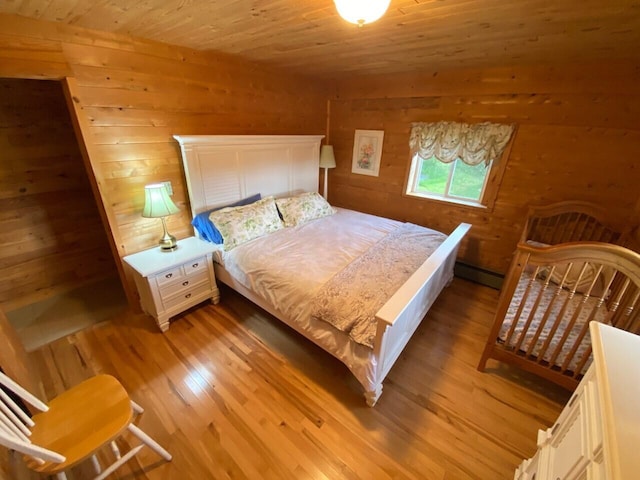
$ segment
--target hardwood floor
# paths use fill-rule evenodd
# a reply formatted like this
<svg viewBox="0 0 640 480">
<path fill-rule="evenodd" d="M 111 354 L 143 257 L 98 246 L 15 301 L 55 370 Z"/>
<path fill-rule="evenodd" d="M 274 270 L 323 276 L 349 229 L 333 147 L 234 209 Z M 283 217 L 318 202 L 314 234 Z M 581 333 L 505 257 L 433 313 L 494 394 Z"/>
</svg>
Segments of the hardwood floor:
<svg viewBox="0 0 640 480">
<path fill-rule="evenodd" d="M 173 462 L 165 463 L 148 450 L 119 470 L 112 478 L 143 479 L 443 479 L 509 479 L 520 460 L 534 454 L 537 428 L 551 426 L 570 394 L 551 384 L 498 363 L 490 363 L 486 374 L 475 371 L 497 302 L 497 291 L 456 278 L 435 304 L 384 383 L 384 393 L 375 408 L 367 408 L 358 384 L 341 363 L 226 287 L 222 289 L 222 302 L 217 306 L 205 304 L 175 320 L 166 334 L 160 334 L 151 318 L 129 314 L 57 341 L 32 353 L 49 397 L 95 373 L 111 373 L 121 380 L 134 400 L 146 408 L 138 424 L 173 454 Z M 69 478 L 84 478 L 87 470 L 77 469 Z"/>
</svg>

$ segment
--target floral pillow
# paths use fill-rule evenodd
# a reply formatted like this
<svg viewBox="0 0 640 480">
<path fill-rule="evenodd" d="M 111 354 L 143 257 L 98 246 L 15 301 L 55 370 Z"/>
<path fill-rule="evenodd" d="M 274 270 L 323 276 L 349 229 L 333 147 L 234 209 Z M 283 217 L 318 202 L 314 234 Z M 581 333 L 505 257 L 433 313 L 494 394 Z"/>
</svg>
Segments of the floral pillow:
<svg viewBox="0 0 640 480">
<path fill-rule="evenodd" d="M 223 238 L 224 250 L 228 251 L 239 245 L 261 236 L 271 233 L 284 227 L 277 210 L 275 202 L 273 197 L 268 197 L 246 206 L 224 208 L 211 213 L 210 218 L 220 232 Z"/>
<path fill-rule="evenodd" d="M 307 192 L 294 197 L 289 197 L 275 200 L 284 221 L 285 226 L 290 227 L 302 224 L 311 220 L 334 214 L 335 210 L 327 203 L 325 199 L 316 192 Z"/>
</svg>

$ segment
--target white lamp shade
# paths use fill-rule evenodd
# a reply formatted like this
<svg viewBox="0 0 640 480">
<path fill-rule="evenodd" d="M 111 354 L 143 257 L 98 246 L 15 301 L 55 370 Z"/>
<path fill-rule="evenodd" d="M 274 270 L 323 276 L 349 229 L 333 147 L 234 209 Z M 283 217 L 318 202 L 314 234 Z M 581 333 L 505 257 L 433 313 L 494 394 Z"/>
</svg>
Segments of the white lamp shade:
<svg viewBox="0 0 640 480">
<path fill-rule="evenodd" d="M 391 0 L 334 0 L 338 12 L 342 18 L 351 23 L 361 25 L 373 22 L 379 19 L 386 12 Z"/>
<path fill-rule="evenodd" d="M 320 158 L 320 162 L 319 164 L 320 168 L 336 168 L 336 163 L 333 148 L 333 146 L 329 145 L 324 145 L 321 147 Z"/>
<path fill-rule="evenodd" d="M 143 217 L 154 218 L 164 217 L 180 212 L 169 196 L 166 188 L 164 184 L 160 183 L 161 184 L 153 184 L 145 186 L 145 203 L 142 214 Z"/>
</svg>

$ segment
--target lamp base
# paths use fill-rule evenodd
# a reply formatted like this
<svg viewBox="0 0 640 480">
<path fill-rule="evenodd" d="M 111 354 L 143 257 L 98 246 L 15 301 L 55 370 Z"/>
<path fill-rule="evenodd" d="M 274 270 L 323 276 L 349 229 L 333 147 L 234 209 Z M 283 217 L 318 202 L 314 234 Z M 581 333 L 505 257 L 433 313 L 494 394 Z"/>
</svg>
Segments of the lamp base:
<svg viewBox="0 0 640 480">
<path fill-rule="evenodd" d="M 163 229 L 163 235 L 159 242 L 160 247 L 161 251 L 168 252 L 174 251 L 178 248 L 178 244 L 176 238 L 167 231 L 166 223 L 164 217 L 162 217 Z"/>
<path fill-rule="evenodd" d="M 162 251 L 166 251 L 167 252 L 176 250 L 178 247 L 177 240 L 171 235 L 167 235 L 169 236 L 162 237 L 159 242 L 160 248 Z"/>
</svg>

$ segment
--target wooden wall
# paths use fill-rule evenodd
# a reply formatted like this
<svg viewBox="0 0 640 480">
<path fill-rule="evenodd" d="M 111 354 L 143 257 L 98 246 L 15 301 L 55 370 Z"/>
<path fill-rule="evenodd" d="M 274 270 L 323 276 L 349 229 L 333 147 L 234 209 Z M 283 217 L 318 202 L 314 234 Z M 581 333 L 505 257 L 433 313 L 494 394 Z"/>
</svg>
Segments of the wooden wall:
<svg viewBox="0 0 640 480">
<path fill-rule="evenodd" d="M 160 233 L 159 221 L 140 218 L 144 184 L 167 179 L 174 183 L 174 199 L 183 211 L 169 218 L 169 229 L 179 238 L 191 234 L 185 187 L 177 143 L 170 136 L 174 134 L 232 133 L 241 134 L 315 134 L 325 132 L 326 98 L 331 98 L 329 138 L 335 147 L 338 167 L 330 172 L 330 200 L 335 204 L 449 230 L 460 220 L 475 224 L 461 252 L 462 261 L 498 272 L 505 272 L 527 205 L 573 198 L 601 202 L 615 215 L 637 217 L 637 188 L 640 133 L 638 124 L 640 71 L 631 63 L 523 67 L 515 69 L 464 70 L 401 75 L 351 78 L 332 85 L 316 83 L 312 78 L 295 77 L 234 57 L 205 53 L 159 43 L 0 14 L 0 77 L 29 78 L 69 78 L 68 98 L 78 116 L 78 127 L 96 180 L 93 186 L 101 200 L 99 207 L 111 233 L 112 247 L 117 258 L 154 245 Z M 438 120 L 515 122 L 519 128 L 493 212 L 404 197 L 402 193 L 408 158 L 408 134 L 411 122 Z M 385 131 L 382 165 L 379 178 L 351 174 L 351 153 L 354 129 L 380 129 Z"/>
<path fill-rule="evenodd" d="M 60 83 L 55 81 L 0 79 L 0 246 L 0 306 L 7 311 L 62 291 L 109 276 L 117 275 L 115 265 L 81 157 Z"/>
<path fill-rule="evenodd" d="M 640 180 L 640 89 L 640 68 L 630 63 L 542 66 L 530 68 L 477 70 L 456 70 L 419 74 L 352 78 L 338 83 L 330 107 L 330 141 L 335 147 L 337 167 L 329 173 L 329 199 L 334 204 L 451 231 L 458 222 L 469 222 L 474 225 L 460 253 L 463 262 L 501 273 L 506 271 L 528 205 L 572 199 L 592 201 L 605 206 L 612 214 L 636 223 L 640 221 L 638 184 Z M 518 128 L 504 176 L 493 211 L 406 197 L 402 195 L 409 157 L 408 141 L 411 122 L 439 120 L 471 122 L 491 121 L 517 124 Z M 354 129 L 384 130 L 384 144 L 379 178 L 351 174 Z"/>
<path fill-rule="evenodd" d="M 325 132 L 327 92 L 312 79 L 292 76 L 232 57 L 201 52 L 159 43 L 7 15 L 0 15 L 0 77 L 29 78 L 50 78 L 73 77 L 69 84 L 69 99 L 78 115 L 78 124 L 96 181 L 94 187 L 101 199 L 102 214 L 111 231 L 115 255 L 119 257 L 153 246 L 161 235 L 161 225 L 158 219 L 145 219 L 140 216 L 144 198 L 144 184 L 167 180 L 172 181 L 175 201 L 182 213 L 167 218 L 169 229 L 178 239 L 192 234 L 186 189 L 178 145 L 172 138 L 172 134 L 321 134 Z M 127 285 L 130 295 L 133 290 L 130 281 Z"/>
</svg>

